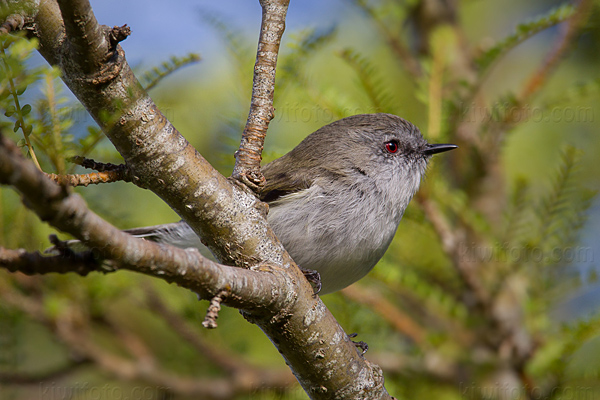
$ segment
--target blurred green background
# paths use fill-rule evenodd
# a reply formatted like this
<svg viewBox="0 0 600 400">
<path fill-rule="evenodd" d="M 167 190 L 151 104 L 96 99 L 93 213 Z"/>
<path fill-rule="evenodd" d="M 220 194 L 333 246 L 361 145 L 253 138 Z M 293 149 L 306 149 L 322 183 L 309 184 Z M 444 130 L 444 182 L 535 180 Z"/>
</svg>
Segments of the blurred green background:
<svg viewBox="0 0 600 400">
<path fill-rule="evenodd" d="M 600 227 L 600 205 L 593 196 L 598 187 L 600 50 L 599 2 L 568 3 L 557 1 L 379 1 L 292 1 L 278 66 L 275 113 L 266 142 L 265 163 L 285 153 L 315 129 L 348 115 L 388 111 L 414 122 L 431 142 L 457 142 L 461 148 L 445 161 L 433 161 L 419 198 L 411 203 L 392 245 L 379 265 L 353 291 L 324 296 L 324 301 L 348 333 L 355 332 L 371 347 L 366 357 L 383 366 L 388 391 L 398 398 L 480 399 L 600 399 L 599 285 L 596 278 Z M 159 281 L 127 272 L 108 275 L 27 277 L 0 271 L 0 399 L 163 399 L 208 398 L 166 379 L 174 376 L 199 382 L 237 382 L 232 372 L 215 360 L 221 357 L 259 371 L 287 371 L 284 361 L 258 328 L 247 323 L 236 310 L 222 309 L 216 331 L 200 328 L 207 304 L 194 294 Z M 139 77 L 156 65 L 162 77 L 168 58 L 198 51 L 203 59 L 165 77 L 149 94 L 182 134 L 222 173 L 229 176 L 248 111 L 260 12 L 259 2 L 200 3 L 181 1 L 166 9 L 156 2 L 91 2 L 100 22 L 109 25 L 131 24 L 134 34 L 122 44 Z M 43 72 L 22 97 L 34 106 L 32 122 L 47 119 L 49 89 L 66 102 L 57 106 L 64 145 L 58 156 L 71 156 L 89 148 L 88 157 L 104 162 L 122 162 L 108 141 L 97 132 L 85 130 L 92 122 L 54 75 Z M 125 183 L 76 188 L 95 212 L 122 229 L 176 221 L 179 217 L 152 193 Z M 50 229 L 22 206 L 15 192 L 0 187 L 0 245 L 39 251 L 49 246 Z M 529 96 L 522 95 L 564 37 L 568 17 L 584 6 L 581 36 L 575 35 L 538 91 Z M 306 399 L 299 386 L 265 387 L 258 380 L 223 399 Z M 460 257 L 470 260 L 493 300 L 479 306 L 459 271 Z M 155 299 L 208 346 L 223 349 L 224 355 L 212 358 L 187 339 L 151 299 Z M 35 123 L 40 162 L 46 172 L 57 172 L 51 149 L 54 144 Z M 430 216 L 432 203 L 459 240 L 452 257 Z M 415 61 L 417 73 L 394 50 L 393 40 L 398 40 Z M 27 62 L 28 73 L 45 65 L 35 52 Z M 27 55 L 13 44 L 6 53 Z M 519 31 L 518 43 L 502 41 Z M 165 21 L 175 21 L 173 29 L 163 28 Z M 528 348 L 527 354 L 517 354 L 520 344 Z M 181 59 L 170 62 L 175 68 L 185 64 Z M 497 45 L 502 55 L 489 53 Z M 145 364 L 152 373 L 139 373 Z M 124 11 L 113 17 L 115 6 Z"/>
</svg>

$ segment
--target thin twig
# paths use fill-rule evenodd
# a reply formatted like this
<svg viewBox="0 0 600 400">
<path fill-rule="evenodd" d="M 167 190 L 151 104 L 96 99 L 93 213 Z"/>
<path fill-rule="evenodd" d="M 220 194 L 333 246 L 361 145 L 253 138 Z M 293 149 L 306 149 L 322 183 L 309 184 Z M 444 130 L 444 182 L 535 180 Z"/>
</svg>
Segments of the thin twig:
<svg viewBox="0 0 600 400">
<path fill-rule="evenodd" d="M 48 178 L 61 185 L 76 187 L 77 186 L 87 186 L 90 184 L 111 183 L 119 181 L 131 182 L 131 178 L 127 170 L 97 172 L 86 174 L 68 174 L 60 175 L 48 173 L 45 174 Z"/>
<path fill-rule="evenodd" d="M 260 170 L 260 163 L 262 159 L 262 151 L 269 123 L 274 116 L 273 100 L 275 85 L 276 64 L 281 40 L 285 27 L 285 21 L 289 0 L 261 0 L 262 14 L 261 31 L 254 70 L 254 74 L 251 106 L 240 144 L 239 150 L 235 153 L 236 161 L 233 172 L 232 177 L 244 183 L 256 192 L 265 184 L 265 179 Z"/>
<path fill-rule="evenodd" d="M 101 163 L 97 161 L 80 156 L 75 156 L 69 159 L 72 163 L 82 166 L 85 168 L 92 169 L 99 172 L 124 170 L 128 167 L 124 164 Z"/>
<path fill-rule="evenodd" d="M 132 182 L 132 176 L 126 164 L 101 163 L 81 156 L 74 156 L 69 160 L 73 163 L 89 169 L 93 169 L 99 172 L 84 174 L 45 174 L 48 178 L 61 185 L 72 186 L 87 186 L 90 184 L 111 183 L 119 181 Z"/>
<path fill-rule="evenodd" d="M 66 170 L 64 157 L 61 155 L 64 153 L 63 148 L 63 143 L 61 139 L 61 126 L 58 115 L 56 93 L 54 82 L 55 75 L 49 72 L 45 77 L 46 92 L 48 111 L 50 118 L 50 124 L 52 144 L 53 151 L 49 155 L 55 167 L 58 174 L 64 174 Z"/>
<path fill-rule="evenodd" d="M 12 72 L 9 65 L 6 60 L 6 54 L 4 48 L 0 48 L 1 53 L 9 84 L 9 91 L 13 98 L 14 104 L 15 106 L 17 123 L 15 126 L 15 131 L 19 128 L 22 130 L 27 148 L 31 157 L 33 162 L 40 171 L 42 170 L 29 137 L 31 133 L 31 126 L 25 125 L 23 109 L 21 106 L 15 83 L 12 76 Z"/>
<path fill-rule="evenodd" d="M 218 314 L 221 308 L 221 303 L 224 299 L 230 292 L 230 288 L 222 290 L 210 300 L 210 303 L 206 313 L 205 319 L 202 323 L 203 326 L 208 329 L 214 329 L 218 327 L 216 320 L 218 318 Z"/>
</svg>

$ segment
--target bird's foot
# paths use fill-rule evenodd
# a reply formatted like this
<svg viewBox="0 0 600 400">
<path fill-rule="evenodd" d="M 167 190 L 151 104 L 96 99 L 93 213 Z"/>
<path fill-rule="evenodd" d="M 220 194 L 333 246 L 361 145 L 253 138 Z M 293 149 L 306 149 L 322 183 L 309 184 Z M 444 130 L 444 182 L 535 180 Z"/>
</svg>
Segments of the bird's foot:
<svg viewBox="0 0 600 400">
<path fill-rule="evenodd" d="M 322 285 L 321 284 L 321 278 L 319 272 L 315 270 L 300 268 L 305 277 L 311 285 L 312 286 L 314 291 L 314 295 L 317 295 L 321 290 Z"/>
<path fill-rule="evenodd" d="M 362 353 L 360 354 L 363 355 L 368 351 L 368 347 L 369 347 L 367 343 L 363 341 L 357 341 L 359 342 L 352 341 L 357 348 L 361 349 Z M 358 336 L 358 334 L 357 333 L 353 333 L 348 335 L 349 338 L 354 338 Z"/>
</svg>

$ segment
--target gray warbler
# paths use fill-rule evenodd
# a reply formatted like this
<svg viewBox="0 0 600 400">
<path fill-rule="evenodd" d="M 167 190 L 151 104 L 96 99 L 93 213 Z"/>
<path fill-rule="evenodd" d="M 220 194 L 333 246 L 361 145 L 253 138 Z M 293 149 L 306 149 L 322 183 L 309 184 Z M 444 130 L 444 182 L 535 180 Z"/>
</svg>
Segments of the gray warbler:
<svg viewBox="0 0 600 400">
<path fill-rule="evenodd" d="M 428 160 L 434 154 L 458 148 L 452 144 L 429 144 L 413 124 L 395 115 L 379 113 L 350 116 L 324 126 L 307 137 L 289 153 L 265 165 L 262 169 L 266 182 L 259 197 L 269 205 L 268 222 L 293 259 L 302 269 L 316 271 L 320 274 L 321 294 L 331 293 L 344 288 L 365 276 L 383 256 L 394 236 L 407 205 L 415 193 L 425 172 Z M 193 247 L 204 248 L 195 232 L 184 221 L 174 223 L 127 230 L 131 235 L 184 248 Z"/>
</svg>

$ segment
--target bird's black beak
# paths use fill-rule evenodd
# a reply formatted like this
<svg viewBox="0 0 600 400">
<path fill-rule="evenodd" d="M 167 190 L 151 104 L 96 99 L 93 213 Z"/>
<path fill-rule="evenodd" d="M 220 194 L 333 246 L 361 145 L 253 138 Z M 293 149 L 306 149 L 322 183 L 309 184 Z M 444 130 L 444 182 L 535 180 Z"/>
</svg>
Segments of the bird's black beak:
<svg viewBox="0 0 600 400">
<path fill-rule="evenodd" d="M 439 153 L 444 152 L 458 148 L 458 146 L 453 144 L 428 144 L 426 148 L 421 152 L 426 155 L 431 155 Z"/>
</svg>

